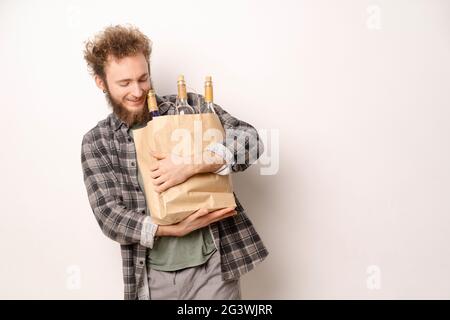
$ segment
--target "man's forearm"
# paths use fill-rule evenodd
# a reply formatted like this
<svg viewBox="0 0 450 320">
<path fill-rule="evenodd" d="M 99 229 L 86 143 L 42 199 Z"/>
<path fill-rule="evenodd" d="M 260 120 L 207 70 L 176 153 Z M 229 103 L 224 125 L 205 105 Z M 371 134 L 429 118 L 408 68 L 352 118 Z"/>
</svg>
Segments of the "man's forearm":
<svg viewBox="0 0 450 320">
<path fill-rule="evenodd" d="M 176 231 L 174 227 L 169 225 L 159 225 L 155 235 L 156 237 L 169 236 L 177 236 Z"/>
</svg>

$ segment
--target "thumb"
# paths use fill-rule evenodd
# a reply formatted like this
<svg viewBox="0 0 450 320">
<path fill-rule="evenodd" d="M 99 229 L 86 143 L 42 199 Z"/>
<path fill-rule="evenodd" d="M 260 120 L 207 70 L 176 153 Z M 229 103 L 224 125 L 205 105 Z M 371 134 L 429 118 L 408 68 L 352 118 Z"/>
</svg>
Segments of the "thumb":
<svg viewBox="0 0 450 320">
<path fill-rule="evenodd" d="M 152 150 L 150 150 L 150 154 L 154 157 L 159 160 L 163 159 L 167 156 L 163 153 L 158 151 Z"/>
<path fill-rule="evenodd" d="M 205 215 L 209 213 L 208 209 L 204 208 L 201 209 L 200 208 L 197 212 L 197 215 L 200 216 L 201 216 Z"/>
</svg>

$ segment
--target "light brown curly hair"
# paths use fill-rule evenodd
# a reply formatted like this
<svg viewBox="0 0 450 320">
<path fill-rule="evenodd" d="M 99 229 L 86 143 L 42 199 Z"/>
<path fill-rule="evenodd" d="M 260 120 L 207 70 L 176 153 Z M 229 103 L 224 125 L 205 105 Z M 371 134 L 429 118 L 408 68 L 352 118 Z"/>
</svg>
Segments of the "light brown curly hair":
<svg viewBox="0 0 450 320">
<path fill-rule="evenodd" d="M 118 25 L 106 27 L 102 32 L 95 35 L 94 38 L 85 42 L 84 58 L 88 65 L 89 72 L 93 75 L 98 75 L 101 79 L 106 80 L 105 70 L 105 66 L 109 57 L 111 56 L 118 59 L 142 53 L 149 64 L 150 62 L 151 48 L 152 44 L 151 40 L 140 31 L 140 30 L 133 26 L 125 26 Z"/>
</svg>

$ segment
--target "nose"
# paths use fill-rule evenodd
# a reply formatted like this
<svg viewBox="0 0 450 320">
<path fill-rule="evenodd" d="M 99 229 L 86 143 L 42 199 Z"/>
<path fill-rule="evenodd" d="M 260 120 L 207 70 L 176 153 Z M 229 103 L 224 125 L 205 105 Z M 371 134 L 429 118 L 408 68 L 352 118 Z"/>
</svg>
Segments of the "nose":
<svg viewBox="0 0 450 320">
<path fill-rule="evenodd" d="M 141 84 L 137 83 L 135 83 L 132 89 L 132 95 L 137 98 L 141 98 L 145 90 Z"/>
</svg>

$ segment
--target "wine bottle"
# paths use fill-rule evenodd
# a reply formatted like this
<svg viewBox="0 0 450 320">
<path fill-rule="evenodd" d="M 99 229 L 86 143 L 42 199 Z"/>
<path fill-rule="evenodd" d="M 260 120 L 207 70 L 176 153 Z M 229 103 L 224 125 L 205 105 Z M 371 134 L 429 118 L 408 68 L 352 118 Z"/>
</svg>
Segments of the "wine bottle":
<svg viewBox="0 0 450 320">
<path fill-rule="evenodd" d="M 150 89 L 147 96 L 147 103 L 149 111 L 150 115 L 151 113 L 152 118 L 160 116 L 160 115 L 157 104 L 155 92 L 153 89 Z"/>
<path fill-rule="evenodd" d="M 207 76 L 205 80 L 204 88 L 205 90 L 205 99 L 206 109 L 206 113 L 212 113 L 216 114 L 216 112 L 214 108 L 213 97 L 213 89 L 212 78 L 211 76 Z"/>
<path fill-rule="evenodd" d="M 192 114 L 196 113 L 192 106 L 189 105 L 187 100 L 186 83 L 183 75 L 179 75 L 177 83 L 178 91 L 178 95 L 176 101 L 176 107 L 177 113 L 181 115 L 186 114 Z"/>
</svg>

